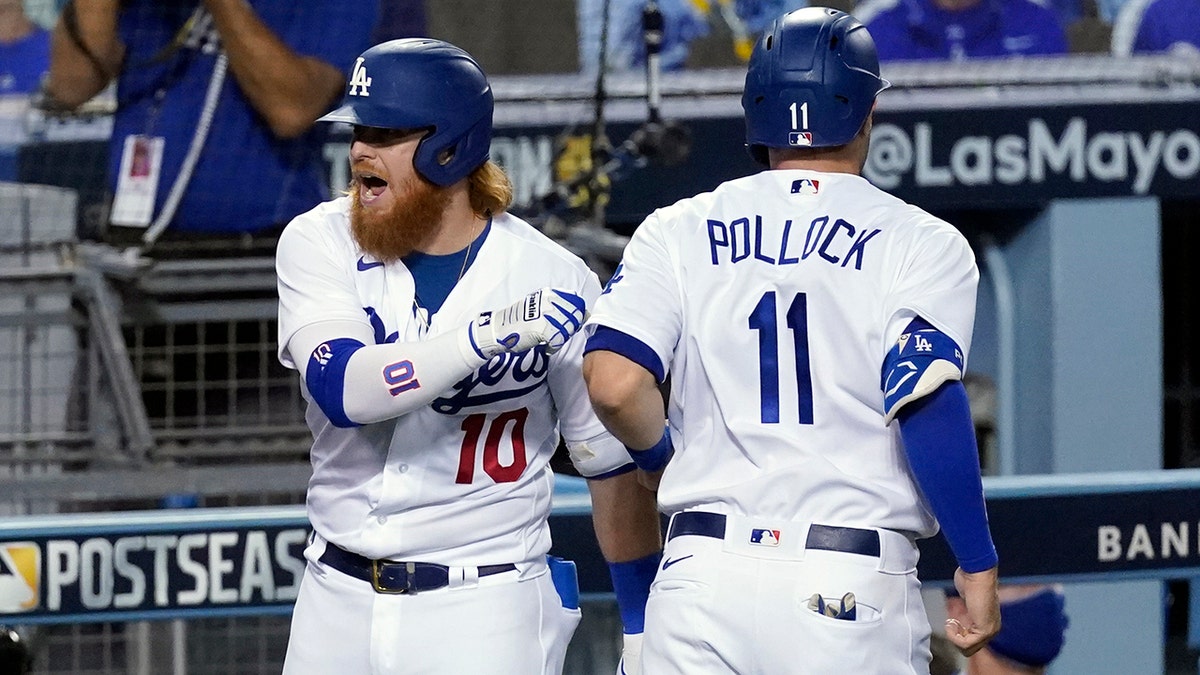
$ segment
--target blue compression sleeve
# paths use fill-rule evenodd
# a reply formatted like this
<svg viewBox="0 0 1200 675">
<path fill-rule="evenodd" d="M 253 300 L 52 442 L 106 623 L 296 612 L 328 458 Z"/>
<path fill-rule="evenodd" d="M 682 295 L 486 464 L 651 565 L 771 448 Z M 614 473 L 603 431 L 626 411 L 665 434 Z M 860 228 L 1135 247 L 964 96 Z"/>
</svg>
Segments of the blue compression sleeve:
<svg viewBox="0 0 1200 675">
<path fill-rule="evenodd" d="M 965 388 L 960 381 L 955 380 L 943 384 L 932 393 L 903 407 L 897 417 L 910 466 L 961 568 L 967 572 L 978 572 L 992 568 L 998 563 L 998 558 L 989 530 L 979 470 L 978 452 Z"/>
<path fill-rule="evenodd" d="M 322 343 L 311 355 L 306 371 L 306 385 L 311 396 L 334 426 L 341 428 L 350 428 L 360 426 L 346 416 L 344 405 L 344 393 L 345 373 L 350 357 L 365 345 L 361 342 L 350 338 L 338 338 Z"/>
<path fill-rule="evenodd" d="M 655 577 L 662 555 L 661 551 L 635 560 L 608 564 L 616 598 L 624 629 L 625 634 L 637 634 L 644 632 L 645 609 L 652 583 Z"/>
</svg>

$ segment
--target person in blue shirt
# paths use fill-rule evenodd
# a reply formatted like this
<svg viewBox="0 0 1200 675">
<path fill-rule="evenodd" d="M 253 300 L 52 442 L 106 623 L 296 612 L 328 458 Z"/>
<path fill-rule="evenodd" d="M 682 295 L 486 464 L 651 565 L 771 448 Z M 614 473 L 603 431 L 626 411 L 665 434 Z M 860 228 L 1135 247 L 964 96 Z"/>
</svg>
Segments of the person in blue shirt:
<svg viewBox="0 0 1200 675">
<path fill-rule="evenodd" d="M 1200 0 L 1129 0 L 1122 8 L 1114 25 L 1112 36 L 1112 53 L 1117 56 L 1127 56 L 1133 53 L 1150 53 L 1172 51 L 1189 51 L 1194 54 L 1200 53 L 1200 22 L 1197 18 L 1200 13 Z"/>
<path fill-rule="evenodd" d="M 958 59 L 1062 54 L 1069 51 L 1062 23 L 1054 11 L 1028 0 L 868 0 L 853 12 L 865 24 L 875 39 L 880 60 L 905 60 Z"/>
<path fill-rule="evenodd" d="M 663 39 L 660 55 L 660 66 L 665 72 L 687 68 L 692 42 L 708 36 L 711 22 L 722 21 L 727 24 L 735 39 L 734 49 L 743 61 L 747 60 L 754 37 L 761 33 L 775 18 L 787 11 L 807 6 L 806 0 L 656 0 L 656 5 L 663 18 Z M 645 67 L 646 59 L 642 22 L 642 12 L 647 0 L 579 0 L 577 7 L 580 64 L 582 72 L 595 73 L 598 66 L 603 12 L 607 3 L 609 14 L 609 30 L 606 54 L 609 69 L 619 71 Z"/>
<path fill-rule="evenodd" d="M 50 57 L 50 45 L 49 32 L 32 22 L 25 13 L 22 0 L 0 0 L 0 96 L 13 95 L 30 95 L 38 89 L 42 77 L 48 68 Z"/>
<path fill-rule="evenodd" d="M 18 153 L 20 146 L 26 142 L 26 114 L 32 94 L 36 92 L 48 67 L 50 50 L 49 33 L 28 18 L 21 0 L 0 0 L 0 102 L 4 102 L 0 109 L 0 181 L 15 181 L 18 177 Z"/>
<path fill-rule="evenodd" d="M 52 105 L 73 110 L 116 81 L 116 107 L 109 156 L 110 185 L 115 195 L 110 222 L 150 246 L 161 233 L 176 238 L 274 233 L 296 215 L 329 198 L 322 154 L 325 131 L 312 123 L 338 98 L 355 57 L 367 47 L 379 13 L 379 0 L 344 3 L 333 0 L 205 0 L 185 3 L 154 0 L 71 0 L 64 8 L 53 33 L 51 66 L 45 94 Z"/>
</svg>

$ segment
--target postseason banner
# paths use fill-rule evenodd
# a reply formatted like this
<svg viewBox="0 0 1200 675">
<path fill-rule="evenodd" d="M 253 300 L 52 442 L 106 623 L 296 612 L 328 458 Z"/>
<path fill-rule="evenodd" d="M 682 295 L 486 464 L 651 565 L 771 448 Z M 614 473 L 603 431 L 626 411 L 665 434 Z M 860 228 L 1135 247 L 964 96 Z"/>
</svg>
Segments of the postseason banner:
<svg viewBox="0 0 1200 675">
<path fill-rule="evenodd" d="M 124 519 L 109 513 L 113 527 L 94 526 L 94 516 L 81 516 L 75 533 L 66 528 L 50 533 L 0 531 L 0 619 L 14 623 L 30 623 L 117 620 L 253 613 L 287 613 L 295 601 L 305 567 L 303 552 L 309 534 L 302 510 L 287 518 L 256 522 L 232 519 L 214 509 L 207 523 L 192 522 L 174 527 L 150 520 L 156 517 L 169 521 L 172 515 L 159 512 L 131 514 Z"/>
<path fill-rule="evenodd" d="M 302 506 L 237 509 L 203 509 L 0 519 L 0 624 L 64 623 L 290 613 L 305 567 L 303 552 L 310 529 Z M 1005 580 L 1054 582 L 1189 578 L 1200 574 L 1200 469 L 1149 472 L 990 478 L 984 480 L 991 526 Z M 550 524 L 554 542 L 552 553 L 577 562 L 581 595 L 592 598 L 611 598 L 609 574 L 595 540 L 586 488 L 581 480 L 559 476 Z M 956 564 L 941 535 L 921 542 L 920 578 L 926 585 L 950 584 Z"/>
</svg>

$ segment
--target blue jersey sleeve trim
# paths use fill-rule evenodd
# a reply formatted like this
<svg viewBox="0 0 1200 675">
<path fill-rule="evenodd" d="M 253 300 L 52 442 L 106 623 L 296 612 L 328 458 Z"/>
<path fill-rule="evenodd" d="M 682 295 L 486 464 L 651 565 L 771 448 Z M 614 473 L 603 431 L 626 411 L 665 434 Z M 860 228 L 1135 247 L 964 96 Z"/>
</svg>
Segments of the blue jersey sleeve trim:
<svg viewBox="0 0 1200 675">
<path fill-rule="evenodd" d="M 348 362 L 353 353 L 364 346 L 362 342 L 349 338 L 339 338 L 322 343 L 311 353 L 306 371 L 305 383 L 311 396 L 334 426 L 341 428 L 349 428 L 360 426 L 347 417 L 344 408 L 344 395 L 345 373 Z"/>
<path fill-rule="evenodd" d="M 658 383 L 665 382 L 665 369 L 656 352 L 642 341 L 616 329 L 602 325 L 597 327 L 594 333 L 589 337 L 585 347 L 585 353 L 601 350 L 617 353 L 642 366 L 653 375 Z"/>
<path fill-rule="evenodd" d="M 977 447 L 965 388 L 959 380 L 942 384 L 936 391 L 902 410 L 897 417 L 906 454 L 913 474 L 933 512 L 960 567 L 967 572 L 979 572 L 996 566 L 998 559 L 989 529 L 980 473 Z"/>
<path fill-rule="evenodd" d="M 636 470 L 637 466 L 634 462 L 630 462 L 615 469 L 592 476 L 584 476 L 585 479 L 590 480 L 601 480 L 618 476 Z"/>
</svg>

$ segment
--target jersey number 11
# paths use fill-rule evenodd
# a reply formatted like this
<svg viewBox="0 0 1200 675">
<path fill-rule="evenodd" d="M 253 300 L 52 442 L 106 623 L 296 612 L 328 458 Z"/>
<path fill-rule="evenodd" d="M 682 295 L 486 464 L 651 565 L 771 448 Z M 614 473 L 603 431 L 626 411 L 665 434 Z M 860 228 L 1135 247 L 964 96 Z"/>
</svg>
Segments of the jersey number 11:
<svg viewBox="0 0 1200 675">
<path fill-rule="evenodd" d="M 780 407 L 779 396 L 780 386 L 776 295 L 775 291 L 767 291 L 761 298 L 750 315 L 748 323 L 751 330 L 759 331 L 759 364 L 761 407 L 761 421 L 765 424 L 780 423 Z M 795 370 L 798 398 L 798 416 L 800 424 L 813 424 L 813 394 L 807 330 L 807 306 L 806 293 L 796 293 L 786 311 L 786 326 L 791 329 L 795 354 Z"/>
</svg>

